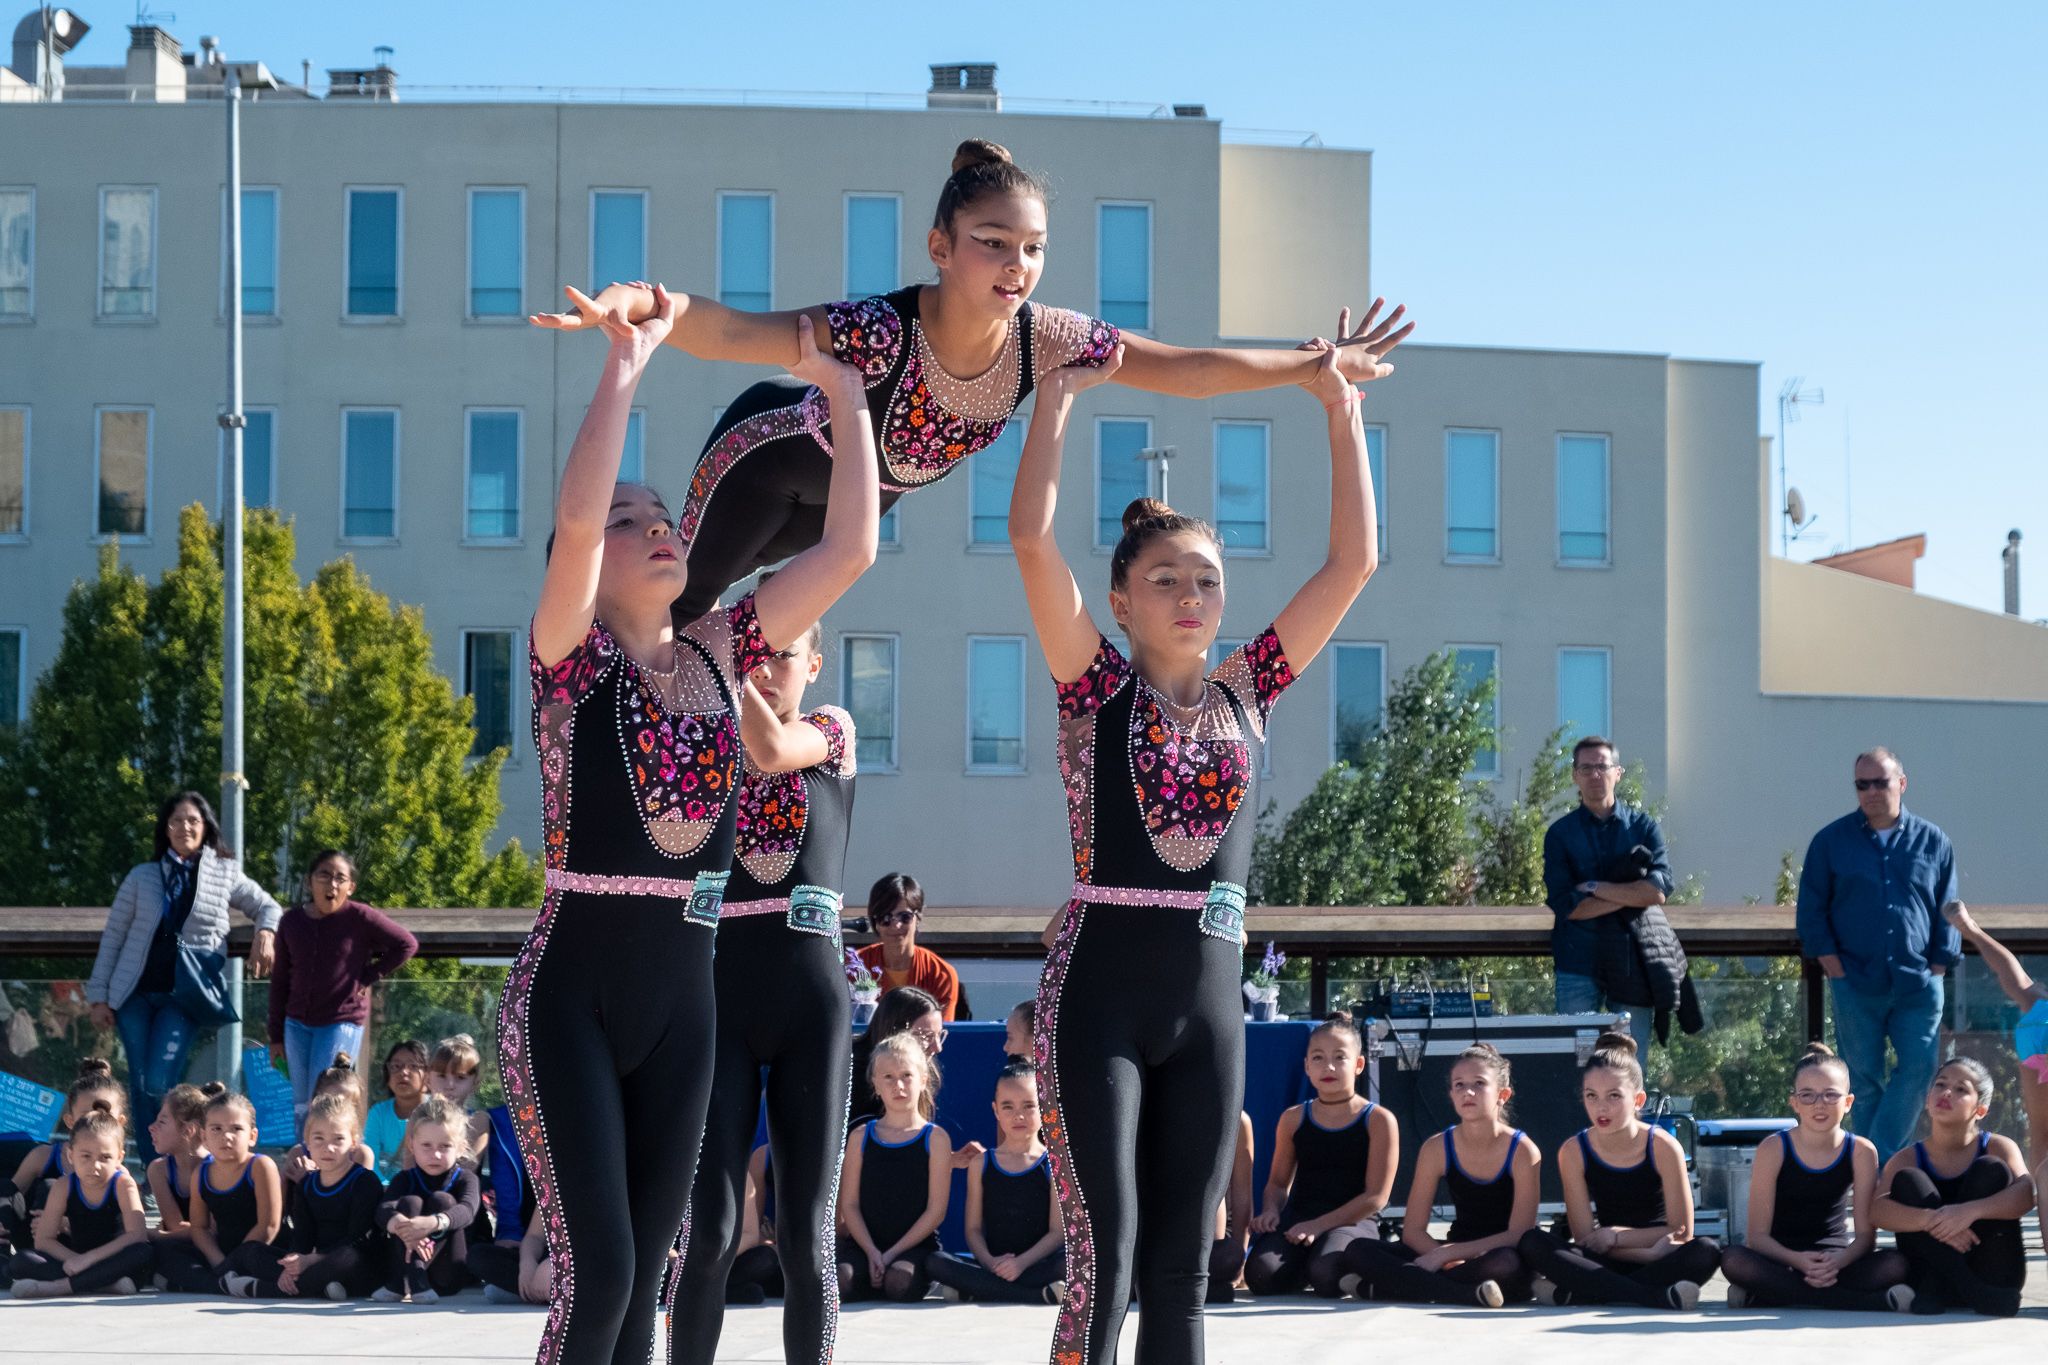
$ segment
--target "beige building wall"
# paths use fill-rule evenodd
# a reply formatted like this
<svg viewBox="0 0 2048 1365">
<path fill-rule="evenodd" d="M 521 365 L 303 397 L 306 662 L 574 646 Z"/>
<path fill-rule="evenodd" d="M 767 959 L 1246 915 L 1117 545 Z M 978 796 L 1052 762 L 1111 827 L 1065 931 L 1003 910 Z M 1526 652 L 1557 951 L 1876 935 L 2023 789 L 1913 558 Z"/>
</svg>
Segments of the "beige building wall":
<svg viewBox="0 0 2048 1365">
<path fill-rule="evenodd" d="M 1343 305 L 1360 311 L 1369 303 L 1370 152 L 1229 144 L 1222 147 L 1219 207 L 1221 267 L 1218 281 L 1221 335 L 1228 337 L 1295 337 L 1305 318 L 1317 318 L 1316 334 L 1329 334 Z"/>
</svg>

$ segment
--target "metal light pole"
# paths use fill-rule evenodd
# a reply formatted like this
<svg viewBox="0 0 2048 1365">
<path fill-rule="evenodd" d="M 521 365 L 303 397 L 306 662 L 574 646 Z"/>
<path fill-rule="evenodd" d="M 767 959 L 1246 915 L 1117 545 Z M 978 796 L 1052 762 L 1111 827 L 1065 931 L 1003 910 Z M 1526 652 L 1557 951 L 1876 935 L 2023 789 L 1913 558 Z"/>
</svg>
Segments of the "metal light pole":
<svg viewBox="0 0 2048 1365">
<path fill-rule="evenodd" d="M 1168 488 L 1170 463 L 1177 454 L 1177 446 L 1146 447 L 1138 452 L 1138 458 L 1143 461 L 1156 464 L 1158 473 L 1157 498 L 1160 502 L 1170 505 Z"/>
<path fill-rule="evenodd" d="M 1780 519 L 1781 539 L 1781 557 L 1789 557 L 1789 541 L 1792 530 L 1787 509 L 1790 486 L 1788 481 L 1785 447 L 1785 431 L 1788 421 L 1797 422 L 1800 405 L 1822 405 L 1826 400 L 1821 389 L 1802 389 L 1803 377 L 1793 377 L 1786 381 L 1778 396 L 1778 438 L 1779 494 L 1777 511 Z"/>
<path fill-rule="evenodd" d="M 244 461 L 241 174 L 239 128 L 241 93 L 238 71 L 231 65 L 224 70 L 223 88 L 227 117 L 227 402 L 219 421 L 225 436 L 226 465 L 223 495 L 224 558 L 221 829 L 229 854 L 239 862 L 244 854 L 244 772 L 243 680 L 244 666 L 243 611 L 243 535 Z M 239 1090 L 242 1024 L 238 1021 L 222 1027 L 219 1042 L 221 1073 Z M 229 957 L 226 984 L 239 1013 L 244 1003 L 243 960 Z"/>
</svg>

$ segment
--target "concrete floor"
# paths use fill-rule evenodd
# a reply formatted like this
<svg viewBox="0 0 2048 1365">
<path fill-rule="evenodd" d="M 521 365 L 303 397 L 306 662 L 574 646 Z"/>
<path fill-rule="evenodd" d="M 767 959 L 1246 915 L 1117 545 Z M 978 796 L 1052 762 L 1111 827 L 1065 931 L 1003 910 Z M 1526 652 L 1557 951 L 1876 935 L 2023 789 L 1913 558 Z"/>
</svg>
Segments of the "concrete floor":
<svg viewBox="0 0 2048 1365">
<path fill-rule="evenodd" d="M 1390 1305 L 1327 1305 L 1308 1300 L 1242 1303 L 1210 1312 L 1207 1357 L 1218 1365 L 1246 1362 L 1424 1360 L 1445 1350 L 1445 1330 L 1458 1328 L 1464 1349 L 1477 1345 L 1467 1329 L 1483 1325 L 1486 1350 L 1519 1365 L 1584 1365 L 1588 1352 L 1609 1345 L 1639 1359 L 1652 1352 L 1671 1363 L 1740 1357 L 1741 1365 L 1810 1364 L 1817 1349 L 1867 1361 L 1939 1359 L 1943 1365 L 2040 1361 L 2048 1338 L 2048 1268 L 2038 1253 L 2032 1259 L 2026 1310 L 2018 1320 L 1990 1321 L 1955 1315 L 1934 1319 L 1771 1311 L 1731 1313 L 1721 1304 L 1722 1284 L 1713 1284 L 1702 1312 L 1684 1315 L 1613 1309 L 1508 1309 L 1494 1312 Z M 451 1304 L 428 1308 L 371 1305 L 247 1303 L 159 1295 L 55 1302 L 0 1302 L 0 1361 L 87 1365 L 224 1360 L 236 1365 L 293 1365 L 361 1361 L 470 1365 L 532 1360 L 543 1311 L 490 1305 L 466 1293 Z M 953 1305 L 934 1299 L 913 1307 L 859 1305 L 844 1312 L 838 1365 L 1044 1365 L 1054 1311 L 1049 1308 Z M 781 1362 L 780 1311 L 772 1306 L 728 1310 L 719 1361 Z M 1131 1360 L 1136 1316 L 1124 1332 L 1122 1359 Z"/>
</svg>

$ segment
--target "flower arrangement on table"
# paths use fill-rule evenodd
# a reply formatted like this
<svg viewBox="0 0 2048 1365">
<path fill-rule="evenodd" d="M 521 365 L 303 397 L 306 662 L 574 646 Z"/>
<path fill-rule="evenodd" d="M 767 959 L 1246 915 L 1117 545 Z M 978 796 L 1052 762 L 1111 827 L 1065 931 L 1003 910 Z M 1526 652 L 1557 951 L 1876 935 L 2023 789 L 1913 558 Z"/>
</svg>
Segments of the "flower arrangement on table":
<svg viewBox="0 0 2048 1365">
<path fill-rule="evenodd" d="M 1257 1021 L 1266 1021 L 1277 1017 L 1277 1004 L 1281 972 L 1288 959 L 1284 952 L 1280 951 L 1272 941 L 1268 941 L 1260 965 L 1248 974 L 1245 993 L 1250 1001 L 1252 1018 Z"/>
<path fill-rule="evenodd" d="M 853 1022 L 857 1025 L 866 1023 L 872 1016 L 880 995 L 880 980 L 853 948 L 846 948 L 844 968 L 854 1009 Z"/>
</svg>

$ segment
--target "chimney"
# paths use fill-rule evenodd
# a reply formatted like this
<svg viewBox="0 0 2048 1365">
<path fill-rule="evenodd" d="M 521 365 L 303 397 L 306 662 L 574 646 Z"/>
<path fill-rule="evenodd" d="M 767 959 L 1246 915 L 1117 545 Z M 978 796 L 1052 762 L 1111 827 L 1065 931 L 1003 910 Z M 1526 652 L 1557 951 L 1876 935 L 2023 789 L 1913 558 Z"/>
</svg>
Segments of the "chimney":
<svg viewBox="0 0 2048 1365">
<path fill-rule="evenodd" d="M 367 69 L 328 69 L 329 83 L 328 98 L 364 99 L 387 102 L 398 102 L 397 74 L 388 63 L 394 49 L 379 45 L 375 50 L 377 66 Z"/>
<path fill-rule="evenodd" d="M 179 42 L 159 26 L 143 24 L 130 27 L 131 41 L 126 63 L 127 81 L 133 98 L 145 101 L 168 102 L 184 102 L 186 93 L 186 71 Z"/>
<path fill-rule="evenodd" d="M 996 63 L 931 64 L 932 83 L 927 95 L 927 109 L 965 110 L 999 112 L 1002 106 L 996 83 Z"/>
<path fill-rule="evenodd" d="M 2002 553 L 2004 568 L 2004 610 L 2007 615 L 2020 616 L 2020 556 L 2021 532 L 2015 529 L 2009 532 L 2006 546 Z"/>
<path fill-rule="evenodd" d="M 11 70 L 42 97 L 52 100 L 61 100 L 64 86 L 64 56 L 82 40 L 92 26 L 65 8 L 37 9 L 21 19 L 13 33 Z"/>
</svg>

